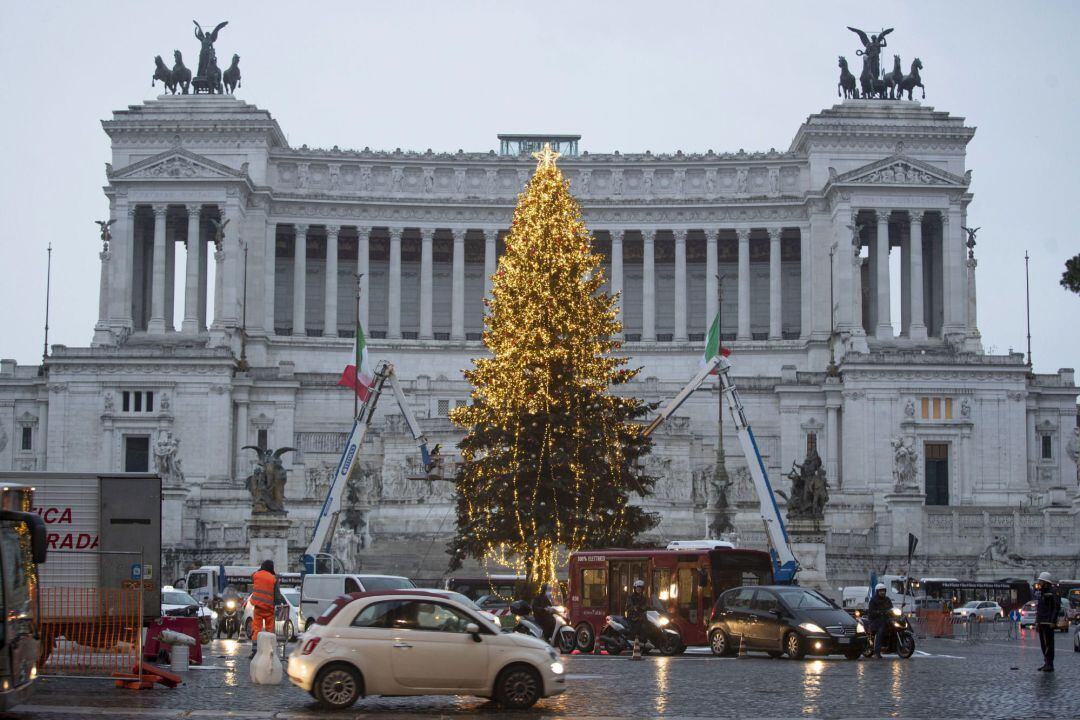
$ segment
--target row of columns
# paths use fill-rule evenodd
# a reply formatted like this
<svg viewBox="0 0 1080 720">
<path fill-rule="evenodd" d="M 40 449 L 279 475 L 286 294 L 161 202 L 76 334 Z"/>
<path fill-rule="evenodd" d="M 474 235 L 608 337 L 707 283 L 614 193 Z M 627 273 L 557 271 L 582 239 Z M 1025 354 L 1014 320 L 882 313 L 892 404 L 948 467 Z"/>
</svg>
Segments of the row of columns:
<svg viewBox="0 0 1080 720">
<path fill-rule="evenodd" d="M 642 341 L 656 341 L 656 296 L 655 243 L 658 230 L 643 230 Z M 292 334 L 305 336 L 306 290 L 307 277 L 306 264 L 309 225 L 295 224 Z M 401 242 L 405 228 L 393 227 L 389 229 L 388 339 L 401 339 Z M 782 339 L 781 227 L 766 228 L 769 236 L 769 340 Z M 674 341 L 688 341 L 686 229 L 673 230 L 675 254 L 674 306 L 675 324 Z M 451 340 L 464 340 L 465 231 L 450 229 L 453 240 L 452 269 Z M 419 339 L 432 339 L 433 275 L 433 244 L 435 229 L 421 228 L 420 311 Z M 738 228 L 738 317 L 737 340 L 752 340 L 750 317 L 750 228 Z M 324 336 L 337 336 L 338 237 L 341 227 L 327 224 L 327 270 L 325 280 Z M 706 232 L 706 315 L 703 326 L 709 327 L 718 310 L 717 286 L 714 282 L 718 268 L 718 245 L 720 230 Z M 632 230 L 611 231 L 611 291 L 622 293 L 624 284 L 623 259 L 624 237 Z M 484 235 L 485 244 L 484 265 L 485 297 L 490 297 L 491 277 L 495 272 L 497 229 L 474 230 Z M 371 227 L 357 227 L 359 241 L 357 274 L 368 277 L 368 250 Z M 368 327 L 366 293 L 361 292 L 360 323 Z M 623 320 L 621 303 L 618 320 Z"/>
</svg>

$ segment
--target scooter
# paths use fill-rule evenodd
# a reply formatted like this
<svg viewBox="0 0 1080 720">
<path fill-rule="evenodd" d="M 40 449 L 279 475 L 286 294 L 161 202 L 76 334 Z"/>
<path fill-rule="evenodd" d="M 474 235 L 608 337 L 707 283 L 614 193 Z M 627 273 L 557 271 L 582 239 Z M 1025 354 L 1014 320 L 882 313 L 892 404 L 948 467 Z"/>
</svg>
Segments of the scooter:
<svg viewBox="0 0 1080 720">
<path fill-rule="evenodd" d="M 655 610 L 647 610 L 643 625 L 643 638 L 644 642 L 643 653 L 655 650 L 664 655 L 673 655 L 682 653 L 686 648 L 679 631 L 666 615 Z M 615 655 L 633 650 L 634 638 L 630 622 L 623 616 L 612 615 L 607 616 L 605 626 L 598 637 L 599 649 Z"/>
<path fill-rule="evenodd" d="M 562 606 L 550 606 L 546 609 L 551 613 L 555 621 L 554 630 L 551 637 L 545 637 L 545 633 L 533 616 L 532 609 L 529 603 L 523 600 L 518 600 L 510 605 L 511 612 L 517 619 L 514 631 L 532 635 L 547 642 L 564 653 L 571 653 L 576 647 L 576 633 L 566 620 L 565 615 L 566 609 Z"/>
<path fill-rule="evenodd" d="M 915 650 L 915 638 L 908 621 L 899 608 L 893 608 L 891 615 L 885 620 L 883 630 L 885 634 L 882 638 L 880 649 L 881 653 L 895 653 L 901 658 L 906 659 L 911 657 Z M 871 632 L 868 643 L 863 656 L 872 657 L 874 650 L 874 636 Z"/>
<path fill-rule="evenodd" d="M 219 614 L 217 630 L 217 637 L 220 639 L 224 633 L 226 638 L 232 639 L 234 636 L 238 637 L 240 632 L 240 604 L 238 600 L 232 596 L 221 601 L 219 609 Z"/>
</svg>

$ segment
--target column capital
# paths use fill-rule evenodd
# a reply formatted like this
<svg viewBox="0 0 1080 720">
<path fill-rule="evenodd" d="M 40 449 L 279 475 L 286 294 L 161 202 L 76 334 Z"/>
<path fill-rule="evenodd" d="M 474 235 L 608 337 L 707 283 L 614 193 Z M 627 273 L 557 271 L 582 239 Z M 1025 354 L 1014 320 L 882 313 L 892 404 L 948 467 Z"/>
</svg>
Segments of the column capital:
<svg viewBox="0 0 1080 720">
<path fill-rule="evenodd" d="M 783 227 L 768 227 L 767 232 L 771 241 L 778 241 L 782 235 Z"/>
<path fill-rule="evenodd" d="M 131 204 L 127 206 L 127 215 L 129 220 L 133 220 L 137 214 L 137 209 L 139 207 L 135 204 Z"/>
<path fill-rule="evenodd" d="M 878 222 L 888 221 L 890 216 L 893 211 L 891 208 L 875 208 L 874 211 L 876 215 Z"/>
<path fill-rule="evenodd" d="M 388 230 L 392 240 L 400 240 L 404 232 L 404 228 L 400 227 L 389 227 Z"/>
<path fill-rule="evenodd" d="M 202 203 L 192 203 L 190 204 L 186 204 L 185 207 L 189 217 L 197 217 L 201 215 L 202 209 Z"/>
<path fill-rule="evenodd" d="M 337 236 L 340 232 L 341 226 L 337 225 L 326 225 L 325 228 L 328 236 Z"/>
<path fill-rule="evenodd" d="M 356 229 L 358 237 L 369 238 L 372 230 L 372 226 L 356 226 L 355 230 Z"/>
<path fill-rule="evenodd" d="M 484 234 L 485 240 L 489 239 L 493 240 L 497 239 L 499 233 L 502 228 L 487 228 L 479 230 Z"/>
<path fill-rule="evenodd" d="M 751 230 L 748 228 L 737 228 L 736 232 L 740 243 L 748 242 Z"/>
<path fill-rule="evenodd" d="M 450 228 L 448 231 L 453 239 L 454 243 L 464 243 L 465 237 L 468 231 L 467 229 L 462 229 Z"/>
<path fill-rule="evenodd" d="M 926 211 L 920 209 L 916 210 L 908 210 L 909 219 L 911 223 L 921 223 Z"/>
<path fill-rule="evenodd" d="M 215 251 L 213 256 L 216 262 L 220 264 L 224 261 L 225 257 L 225 252 L 222 250 Z"/>
<path fill-rule="evenodd" d="M 608 231 L 611 238 L 612 242 L 617 242 L 622 243 L 625 239 L 626 234 L 630 231 L 624 229 L 622 230 L 610 230 Z"/>
<path fill-rule="evenodd" d="M 419 231 L 420 232 L 422 241 L 426 242 L 430 242 L 433 238 L 435 232 L 435 228 L 420 228 Z"/>
<path fill-rule="evenodd" d="M 643 241 L 653 243 L 657 234 L 660 230 L 653 228 L 648 229 L 644 229 L 640 230 L 643 238 Z"/>
<path fill-rule="evenodd" d="M 294 228 L 297 235 L 302 235 L 306 236 L 310 226 L 307 224 L 299 223 L 295 223 Z"/>
<path fill-rule="evenodd" d="M 163 217 L 167 214 L 168 208 L 167 204 L 152 204 L 152 210 L 155 218 Z"/>
<path fill-rule="evenodd" d="M 943 228 L 947 227 L 949 223 L 949 213 L 945 212 L 940 212 L 940 210 L 938 214 L 939 216 L 940 222 Z"/>
<path fill-rule="evenodd" d="M 676 229 L 672 230 L 676 243 L 685 243 L 688 230 L 684 229 Z"/>
</svg>

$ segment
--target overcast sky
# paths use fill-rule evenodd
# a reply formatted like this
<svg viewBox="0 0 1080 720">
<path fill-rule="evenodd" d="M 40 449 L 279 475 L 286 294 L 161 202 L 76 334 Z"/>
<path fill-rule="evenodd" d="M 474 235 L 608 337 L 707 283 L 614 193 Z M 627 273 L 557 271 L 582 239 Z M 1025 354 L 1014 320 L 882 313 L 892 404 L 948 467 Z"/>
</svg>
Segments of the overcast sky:
<svg viewBox="0 0 1080 720">
<path fill-rule="evenodd" d="M 1031 253 L 1031 307 L 1034 360 L 1039 373 L 1077 365 L 1080 353 L 1080 298 L 1058 286 L 1065 259 L 1080 252 L 1072 211 L 1080 200 L 1078 111 L 1080 65 L 1073 38 L 1080 19 L 1079 2 L 586 2 L 183 2 L 8 2 L 0 5 L 4 41 L 0 46 L 0 129 L 4 150 L 0 181 L 6 231 L 2 234 L 4 328 L 0 356 L 34 364 L 41 356 L 47 243 L 54 245 L 50 342 L 85 347 L 91 338 L 97 311 L 100 245 L 94 220 L 108 216 L 103 164 L 110 159 L 108 139 L 99 123 L 113 111 L 152 98 L 153 57 L 181 49 L 190 68 L 198 61 L 192 18 L 207 26 L 228 19 L 217 43 L 219 58 L 240 54 L 243 83 L 237 96 L 272 112 L 294 146 L 425 150 L 493 150 L 498 132 L 581 133 L 583 151 L 716 151 L 786 149 L 805 116 L 836 103 L 837 54 L 856 62 L 857 37 L 844 27 L 895 28 L 885 55 L 900 54 L 906 70 L 915 55 L 922 59 L 927 104 L 965 118 L 979 129 L 968 149 L 968 167 L 974 171 L 969 224 L 983 227 L 978 237 L 979 326 L 988 352 L 1024 349 L 1024 250 Z"/>
</svg>

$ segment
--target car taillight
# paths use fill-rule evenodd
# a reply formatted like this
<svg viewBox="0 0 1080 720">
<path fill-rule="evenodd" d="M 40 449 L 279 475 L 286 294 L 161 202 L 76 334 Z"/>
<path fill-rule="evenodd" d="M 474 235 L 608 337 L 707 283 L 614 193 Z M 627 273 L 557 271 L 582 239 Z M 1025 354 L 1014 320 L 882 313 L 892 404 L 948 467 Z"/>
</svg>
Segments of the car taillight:
<svg viewBox="0 0 1080 720">
<path fill-rule="evenodd" d="M 301 650 L 301 655 L 307 655 L 314 651 L 321 639 L 320 637 L 316 636 L 308 639 L 304 644 Z"/>
</svg>

